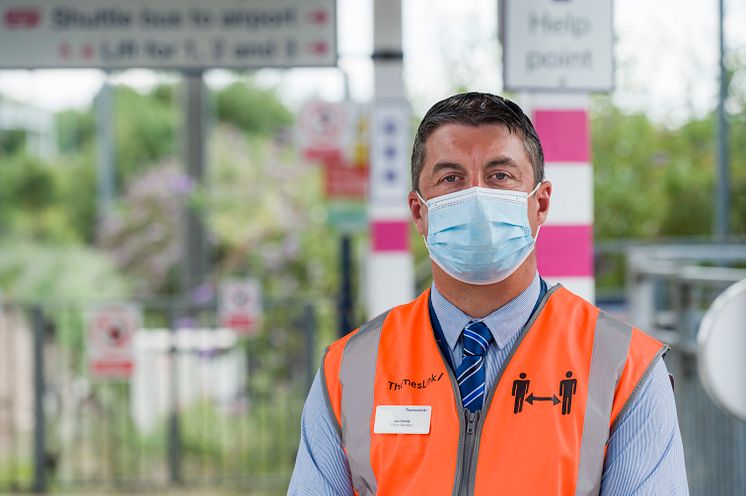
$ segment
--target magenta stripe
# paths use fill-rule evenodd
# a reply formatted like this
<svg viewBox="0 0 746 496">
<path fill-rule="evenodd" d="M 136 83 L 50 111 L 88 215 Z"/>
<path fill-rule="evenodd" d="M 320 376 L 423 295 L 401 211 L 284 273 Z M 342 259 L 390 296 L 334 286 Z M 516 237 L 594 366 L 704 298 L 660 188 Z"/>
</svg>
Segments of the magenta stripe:
<svg viewBox="0 0 746 496">
<path fill-rule="evenodd" d="M 589 225 L 550 225 L 541 227 L 537 243 L 537 257 L 539 273 L 546 277 L 569 276 L 593 276 L 593 227 Z"/>
<path fill-rule="evenodd" d="M 373 252 L 398 252 L 403 251 L 405 252 L 409 250 L 409 221 L 373 221 L 371 224 L 372 242 Z"/>
<path fill-rule="evenodd" d="M 546 162 L 590 162 L 590 146 L 587 111 L 583 110 L 535 110 L 533 118 L 533 123 L 541 141 Z"/>
</svg>

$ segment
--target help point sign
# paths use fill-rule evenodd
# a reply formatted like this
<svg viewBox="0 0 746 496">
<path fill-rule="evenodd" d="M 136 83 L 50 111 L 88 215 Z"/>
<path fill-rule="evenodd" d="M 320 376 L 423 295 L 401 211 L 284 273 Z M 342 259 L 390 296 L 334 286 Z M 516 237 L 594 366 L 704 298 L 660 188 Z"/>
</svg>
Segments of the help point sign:
<svg viewBox="0 0 746 496">
<path fill-rule="evenodd" d="M 503 76 L 505 89 L 515 91 L 552 91 L 605 92 L 613 89 L 613 41 L 612 0 L 502 0 L 500 4 L 500 31 L 504 54 Z"/>
</svg>

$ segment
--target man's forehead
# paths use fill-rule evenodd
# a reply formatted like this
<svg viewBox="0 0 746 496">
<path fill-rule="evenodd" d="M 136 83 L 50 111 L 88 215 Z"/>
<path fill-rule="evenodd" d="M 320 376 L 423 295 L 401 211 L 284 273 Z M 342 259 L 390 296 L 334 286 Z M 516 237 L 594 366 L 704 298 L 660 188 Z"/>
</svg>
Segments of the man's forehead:
<svg viewBox="0 0 746 496">
<path fill-rule="evenodd" d="M 476 126 L 458 123 L 447 123 L 434 130 L 427 138 L 425 142 L 425 162 L 436 163 L 441 161 L 443 155 L 456 154 L 467 152 L 484 151 L 490 153 L 491 157 L 484 157 L 487 162 L 499 162 L 516 165 L 520 162 L 529 160 L 528 154 L 523 141 L 516 131 L 501 123 L 493 123 Z"/>
</svg>

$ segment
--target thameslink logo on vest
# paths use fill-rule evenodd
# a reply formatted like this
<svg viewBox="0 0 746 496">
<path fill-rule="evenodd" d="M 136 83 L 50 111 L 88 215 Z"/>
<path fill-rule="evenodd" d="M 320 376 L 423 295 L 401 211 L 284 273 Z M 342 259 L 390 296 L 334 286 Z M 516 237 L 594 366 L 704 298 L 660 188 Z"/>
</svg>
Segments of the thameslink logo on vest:
<svg viewBox="0 0 746 496">
<path fill-rule="evenodd" d="M 443 378 L 444 374 L 442 372 L 438 375 L 434 374 L 419 381 L 414 380 L 405 378 L 398 381 L 388 381 L 389 386 L 389 390 L 397 391 L 402 389 L 405 386 L 415 389 L 423 389 L 436 382 L 438 382 Z"/>
</svg>

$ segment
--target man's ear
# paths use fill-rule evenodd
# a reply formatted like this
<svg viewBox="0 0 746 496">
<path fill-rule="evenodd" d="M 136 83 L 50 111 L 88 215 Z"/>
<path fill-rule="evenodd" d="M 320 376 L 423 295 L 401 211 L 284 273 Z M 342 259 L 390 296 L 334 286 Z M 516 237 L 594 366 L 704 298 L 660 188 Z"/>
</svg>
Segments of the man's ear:
<svg viewBox="0 0 746 496">
<path fill-rule="evenodd" d="M 552 191 L 552 185 L 549 180 L 545 180 L 541 185 L 535 194 L 538 206 L 536 214 L 537 218 L 537 225 L 543 225 L 546 221 L 548 215 L 550 204 L 550 199 Z"/>
<path fill-rule="evenodd" d="M 419 234 L 424 236 L 427 232 L 427 216 L 426 207 L 420 200 L 417 194 L 413 191 L 411 191 L 408 196 L 408 202 L 411 218 L 415 225 Z"/>
</svg>

